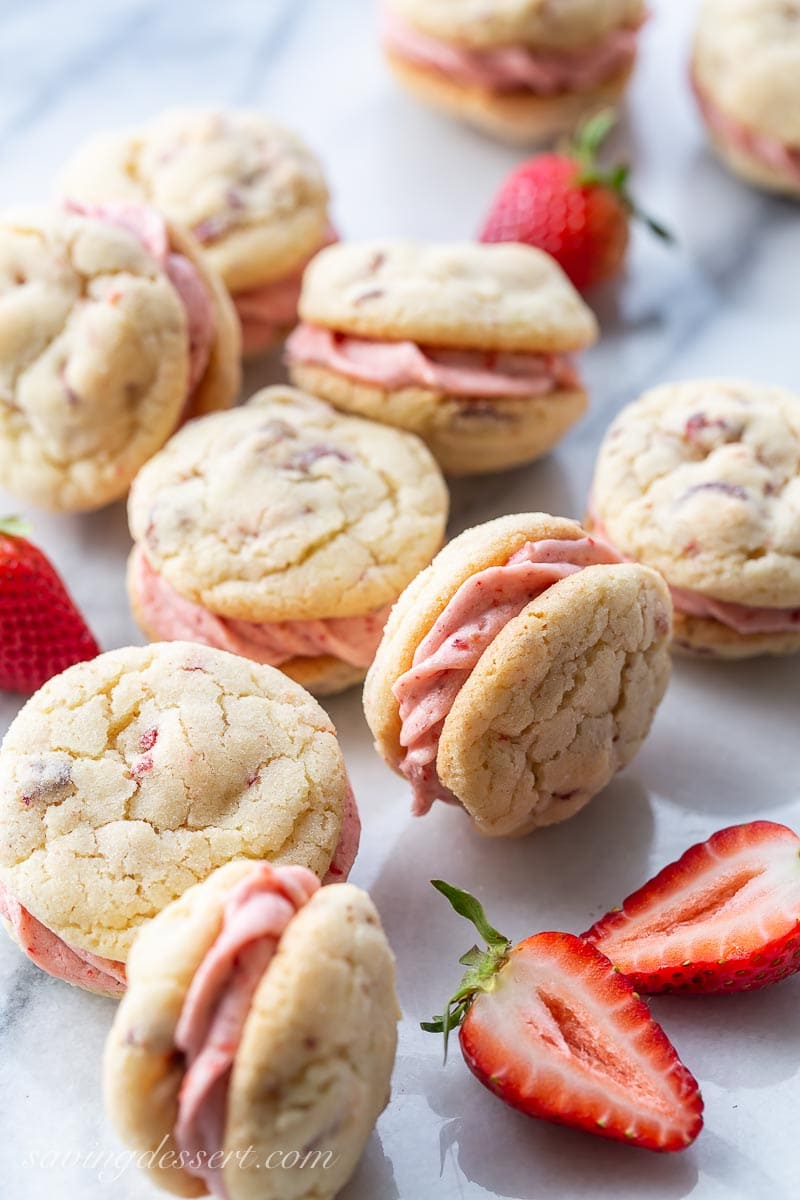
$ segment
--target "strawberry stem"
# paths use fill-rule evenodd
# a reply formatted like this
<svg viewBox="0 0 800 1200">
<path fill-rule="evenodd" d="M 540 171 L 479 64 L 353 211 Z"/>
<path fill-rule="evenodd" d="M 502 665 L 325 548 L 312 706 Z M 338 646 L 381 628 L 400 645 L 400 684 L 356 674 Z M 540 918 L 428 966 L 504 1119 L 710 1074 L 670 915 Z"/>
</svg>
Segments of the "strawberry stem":
<svg viewBox="0 0 800 1200">
<path fill-rule="evenodd" d="M 479 901 L 469 893 L 440 880 L 431 880 L 432 886 L 448 899 L 455 911 L 474 925 L 488 946 L 484 951 L 475 944 L 458 959 L 461 964 L 468 967 L 458 988 L 448 1000 L 442 1014 L 435 1015 L 431 1021 L 419 1023 L 425 1032 L 442 1033 L 444 1040 L 444 1061 L 446 1062 L 450 1030 L 460 1027 L 477 993 L 493 989 L 495 977 L 507 960 L 511 942 L 490 924 Z"/>
<path fill-rule="evenodd" d="M 598 162 L 599 150 L 616 122 L 616 115 L 613 109 L 608 108 L 600 111 L 579 126 L 567 150 L 578 166 L 577 184 L 581 187 L 601 186 L 615 192 L 631 216 L 639 220 L 656 236 L 667 243 L 674 243 L 674 236 L 663 224 L 642 210 L 636 203 L 628 187 L 630 168 L 628 163 L 619 163 L 607 170 L 601 168 Z"/>
<path fill-rule="evenodd" d="M 4 534 L 8 536 L 27 538 L 31 534 L 32 529 L 28 521 L 24 518 L 17 515 L 11 515 L 0 519 L 0 534 Z"/>
</svg>

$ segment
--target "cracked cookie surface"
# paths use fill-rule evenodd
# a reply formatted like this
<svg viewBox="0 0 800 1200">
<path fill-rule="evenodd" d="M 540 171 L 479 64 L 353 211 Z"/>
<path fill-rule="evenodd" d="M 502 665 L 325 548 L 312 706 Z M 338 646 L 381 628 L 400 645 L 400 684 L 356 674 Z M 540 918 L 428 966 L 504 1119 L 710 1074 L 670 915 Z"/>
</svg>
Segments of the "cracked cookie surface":
<svg viewBox="0 0 800 1200">
<path fill-rule="evenodd" d="M 447 515 L 447 490 L 431 454 L 415 436 L 337 412 L 325 403 L 283 386 L 261 391 L 242 408 L 189 424 L 139 473 L 131 492 L 129 508 L 131 531 L 155 570 L 181 595 L 223 616 L 252 621 L 275 621 L 361 615 L 391 602 L 440 547 Z"/>
<path fill-rule="evenodd" d="M 306 322 L 358 336 L 386 340 L 410 340 L 421 345 L 520 352 L 560 352 L 580 349 L 594 342 L 597 334 L 596 320 L 550 255 L 520 244 L 425 244 L 395 240 L 332 245 L 319 253 L 306 269 L 299 307 L 300 317 Z"/>
<path fill-rule="evenodd" d="M 374 907 L 364 892 L 346 883 L 322 888 L 292 919 L 257 989 L 234 1064 L 228 1100 L 224 1148 L 230 1152 L 252 1146 L 251 1164 L 263 1163 L 274 1150 L 317 1145 L 337 1156 L 334 1166 L 297 1170 L 292 1197 L 322 1200 L 337 1193 L 349 1177 L 387 1098 L 396 1042 L 397 1001 L 394 988 L 394 962 Z M 162 1144 L 176 1150 L 173 1134 L 183 1067 L 174 1052 L 176 1025 L 189 985 L 220 928 L 225 897 L 248 869 L 233 862 L 168 907 L 138 937 L 128 964 L 128 990 L 121 1004 L 105 1052 L 105 1099 L 116 1125 L 129 1144 L 145 1152 Z M 284 1185 L 270 1191 L 270 1178 L 279 1173 L 240 1169 L 234 1163 L 225 1170 L 225 1185 L 231 1200 L 285 1196 Z M 187 1196 L 205 1191 L 199 1182 L 172 1170 L 159 1173 L 159 1182 Z M 320 1020 L 319 996 L 325 996 L 325 1021 Z"/>
<path fill-rule="evenodd" d="M 632 760 L 645 738 L 667 686 L 670 670 L 668 650 L 671 608 L 666 587 L 657 572 L 631 564 L 591 566 L 549 588 L 501 631 L 481 658 L 455 700 L 441 735 L 437 763 L 440 779 L 456 794 L 482 832 L 497 835 L 522 833 L 572 817 Z"/>
<path fill-rule="evenodd" d="M 620 553 L 660 569 L 670 584 L 727 602 L 788 609 L 800 605 L 800 397 L 781 388 L 738 380 L 710 379 L 665 385 L 652 390 L 622 411 L 608 431 L 598 458 L 592 496 L 593 514 Z"/>
<path fill-rule="evenodd" d="M 233 292 L 256 287 L 286 275 L 307 259 L 321 245 L 327 225 L 328 191 L 317 159 L 296 135 L 274 124 L 258 112 L 243 110 L 176 109 L 167 111 L 138 130 L 98 135 L 81 147 L 65 167 L 60 180 L 61 190 L 70 197 L 92 200 L 116 199 L 151 204 L 195 235 L 210 262 Z"/>
<path fill-rule="evenodd" d="M 0 877 L 12 896 L 68 944 L 123 961 L 138 927 L 220 865 L 238 857 L 307 866 L 321 877 L 326 873 L 339 838 L 346 791 L 344 764 L 331 721 L 313 699 L 280 672 L 204 646 L 177 642 L 109 652 L 51 679 L 23 708 L 6 735 L 0 755 Z"/>
</svg>

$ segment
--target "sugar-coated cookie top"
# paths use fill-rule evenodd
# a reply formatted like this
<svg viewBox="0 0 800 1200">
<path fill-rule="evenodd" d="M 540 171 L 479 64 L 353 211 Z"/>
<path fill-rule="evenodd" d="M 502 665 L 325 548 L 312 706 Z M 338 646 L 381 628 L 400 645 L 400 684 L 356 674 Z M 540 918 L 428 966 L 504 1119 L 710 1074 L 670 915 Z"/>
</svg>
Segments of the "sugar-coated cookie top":
<svg viewBox="0 0 800 1200">
<path fill-rule="evenodd" d="M 229 1199 L 278 1194 L 263 1189 L 264 1172 L 256 1169 L 275 1149 L 316 1144 L 332 1152 L 327 1169 L 280 1170 L 295 1200 L 328 1200 L 344 1186 L 388 1097 L 399 1013 L 395 991 L 394 961 L 375 907 L 366 893 L 347 883 L 321 888 L 292 918 L 255 993 L 237 1052 L 227 1095 L 224 1146 L 229 1151 L 251 1147 L 251 1171 L 242 1171 L 233 1160 L 223 1173 Z M 172 1135 L 183 1072 L 178 1056 L 172 1053 L 178 1016 L 191 981 L 221 927 L 224 903 L 232 888 L 248 874 L 248 864 L 233 863 L 223 867 L 163 911 L 137 938 L 128 963 L 128 990 L 120 1005 L 105 1051 L 104 1096 L 113 1121 L 126 1142 L 136 1149 L 176 1149 Z M 151 1156 L 152 1167 L 157 1170 L 159 1155 Z"/>
<path fill-rule="evenodd" d="M 791 147 L 800 147 L 800 0 L 703 0 L 694 45 L 693 66 L 698 86 L 723 112 L 754 131 L 782 141 Z"/>
<path fill-rule="evenodd" d="M 24 706 L 7 733 L 0 755 L 0 877 L 6 887 L 30 912 L 69 944 L 114 959 L 124 959 L 138 927 L 218 866 L 239 857 L 305 865 L 322 877 L 328 869 L 340 832 L 346 787 L 343 759 L 329 718 L 307 692 L 276 670 L 204 646 L 175 642 L 113 651 L 76 666 L 51 680 Z"/>
<path fill-rule="evenodd" d="M 565 50 L 585 48 L 619 27 L 636 25 L 643 18 L 645 11 L 643 0 L 543 0 L 385 0 L 387 6 L 411 24 L 433 37 L 474 47 L 493 47 L 523 44 L 547 50 Z"/>
<path fill-rule="evenodd" d="M 430 452 L 415 435 L 337 412 L 327 404 L 285 386 L 260 391 L 245 407 L 186 425 L 138 475 L 129 502 L 131 531 L 154 568 L 182 595 L 222 615 L 253 621 L 272 621 L 362 615 L 390 603 L 441 546 L 448 509 L 447 489 Z"/>
<path fill-rule="evenodd" d="M 302 320 L 358 336 L 384 340 L 411 340 L 423 345 L 528 352 L 560 352 L 580 349 L 592 343 L 598 334 L 595 318 L 554 260 L 542 251 L 518 244 L 429 244 L 399 241 L 377 241 L 330 246 L 314 258 L 305 273 L 299 309 Z"/>
<path fill-rule="evenodd" d="M 622 411 L 608 431 L 598 458 L 593 493 L 594 509 L 616 549 L 661 570 L 671 584 L 726 601 L 758 606 L 789 607 L 800 605 L 800 397 L 780 388 L 744 381 L 709 379 L 665 385 L 652 390 Z"/>
<path fill-rule="evenodd" d="M 61 174 L 60 189 L 67 196 L 91 200 L 117 199 L 153 204 L 172 220 L 190 230 L 202 244 L 209 261 L 232 291 L 252 288 L 276 279 L 297 268 L 321 243 L 326 229 L 328 193 L 320 166 L 308 147 L 294 134 L 278 126 L 259 113 L 243 110 L 169 110 L 138 130 L 98 135 L 85 143 L 69 161 Z"/>
<path fill-rule="evenodd" d="M 187 320 L 179 296 L 159 264 L 148 254 L 134 234 L 113 225 L 51 209 L 4 213 L 0 222 L 0 482 L 45 507 L 90 508 L 123 493 L 136 469 L 175 427 L 186 399 L 189 367 Z"/>
</svg>

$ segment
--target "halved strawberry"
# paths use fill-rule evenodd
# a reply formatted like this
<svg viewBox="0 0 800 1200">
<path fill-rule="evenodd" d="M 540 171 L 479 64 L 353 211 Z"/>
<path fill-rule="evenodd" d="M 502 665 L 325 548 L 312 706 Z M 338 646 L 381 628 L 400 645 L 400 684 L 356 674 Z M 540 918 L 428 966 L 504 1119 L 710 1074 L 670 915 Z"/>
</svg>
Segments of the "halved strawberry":
<svg viewBox="0 0 800 1200">
<path fill-rule="evenodd" d="M 583 935 L 609 957 L 640 991 L 708 993 L 735 992 L 764 987 L 800 970 L 800 837 L 784 825 L 761 820 L 721 829 L 705 842 L 696 844 L 601 919 Z"/>
<path fill-rule="evenodd" d="M 657 1151 L 681 1150 L 692 1143 L 702 1127 L 702 1101 L 697 1084 L 645 1004 L 603 954 L 574 935 L 555 932 L 538 933 L 515 946 L 490 926 L 476 899 L 441 881 L 432 881 L 458 911 L 473 922 L 487 941 L 486 952 L 474 947 L 459 960 L 470 968 L 442 1016 L 421 1025 L 426 1031 L 447 1033 L 460 1024 L 459 1040 L 466 1063 L 480 1081 L 506 1103 L 530 1115 Z"/>
</svg>

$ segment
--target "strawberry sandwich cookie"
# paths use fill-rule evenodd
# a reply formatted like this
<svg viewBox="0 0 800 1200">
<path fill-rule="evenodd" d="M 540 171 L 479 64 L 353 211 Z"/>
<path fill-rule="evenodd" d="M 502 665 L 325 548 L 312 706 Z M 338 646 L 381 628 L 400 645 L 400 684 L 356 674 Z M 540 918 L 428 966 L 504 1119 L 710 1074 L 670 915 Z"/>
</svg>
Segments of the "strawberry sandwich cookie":
<svg viewBox="0 0 800 1200">
<path fill-rule="evenodd" d="M 394 608 L 365 686 L 364 709 L 380 755 L 413 785 L 413 813 L 423 815 L 437 799 L 461 805 L 482 833 L 494 836 L 519 835 L 573 816 L 632 759 L 648 732 L 669 680 L 670 597 L 662 578 L 652 569 L 622 562 L 615 551 L 571 520 L 535 513 L 504 517 L 467 531 L 452 541 L 408 588 Z"/>
<path fill-rule="evenodd" d="M 146 1166 L 151 1180 L 167 1191 L 189 1197 L 210 1194 L 224 1200 L 329 1200 L 346 1184 L 388 1099 L 400 1016 L 396 995 L 394 960 L 370 897 L 350 883 L 321 888 L 315 875 L 303 867 L 230 862 L 167 907 L 137 938 L 130 956 L 128 991 L 118 1009 L 103 1059 L 106 1107 L 120 1136 Z"/>
<path fill-rule="evenodd" d="M 781 388 L 740 380 L 710 379 L 663 385 L 648 392 L 621 412 L 607 433 L 598 458 L 587 525 L 613 545 L 620 555 L 656 567 L 668 581 L 674 605 L 675 649 L 722 658 L 742 658 L 760 654 L 783 654 L 800 650 L 800 397 Z"/>
<path fill-rule="evenodd" d="M 116 200 L 152 204 L 177 224 L 190 231 L 229 290 L 241 321 L 244 355 L 259 355 L 282 338 L 295 323 L 302 271 L 308 260 L 324 245 L 337 239 L 328 217 L 328 190 L 318 161 L 301 139 L 254 111 L 179 109 L 167 111 L 141 129 L 97 135 L 80 148 L 63 169 L 59 185 L 64 195 L 95 201 Z"/>
<path fill-rule="evenodd" d="M 287 360 L 293 382 L 341 408 L 417 433 L 427 442 L 444 470 L 452 475 L 486 472 L 517 465 L 547 453 L 586 410 L 587 398 L 573 356 L 597 338 L 596 320 L 553 259 L 541 251 L 519 244 L 427 244 L 390 241 L 333 246 L 318 254 L 305 273 L 300 304 L 301 323 L 287 341 Z"/>
<path fill-rule="evenodd" d="M 61 208 L 20 210 L 0 217 L 0 484 L 26 501 L 54 510 L 71 511 L 94 509 L 124 496 L 136 471 L 186 418 L 232 405 L 240 382 L 238 322 L 223 285 L 203 261 L 195 242 L 151 209 L 128 204 L 70 205 Z"/>
<path fill-rule="evenodd" d="M 573 0 L 569 3 L 531 0 L 383 0 L 382 40 L 388 63 L 399 82 L 422 101 L 462 119 L 495 136 L 519 145 L 542 142 L 573 129 L 581 118 L 620 101 L 635 63 L 639 29 L 646 13 L 642 0 Z"/>
<path fill-rule="evenodd" d="M 763 188 L 800 197 L 800 3 L 796 0 L 703 0 L 695 36 L 692 60 L 692 81 L 699 108 L 713 145 L 723 162 L 737 175 Z"/>
<path fill-rule="evenodd" d="M 55 676 L 28 701 L 10 727 L 0 751 L 0 920 L 28 957 L 51 975 L 95 992 L 115 996 L 124 992 L 128 952 L 138 929 L 191 886 L 233 859 L 261 860 L 307 868 L 325 882 L 345 880 L 358 849 L 359 819 L 332 723 L 311 696 L 280 672 L 208 647 L 178 642 L 112 651 Z"/>
<path fill-rule="evenodd" d="M 129 502 L 130 527 L 135 543 L 129 567 L 129 589 L 134 615 L 148 638 L 197 640 L 278 667 L 317 694 L 333 693 L 361 681 L 374 656 L 391 604 L 442 544 L 448 508 L 447 490 L 433 457 L 417 437 L 355 417 L 342 415 L 323 402 L 284 386 L 258 392 L 244 407 L 188 424 L 137 477 Z"/>
</svg>

